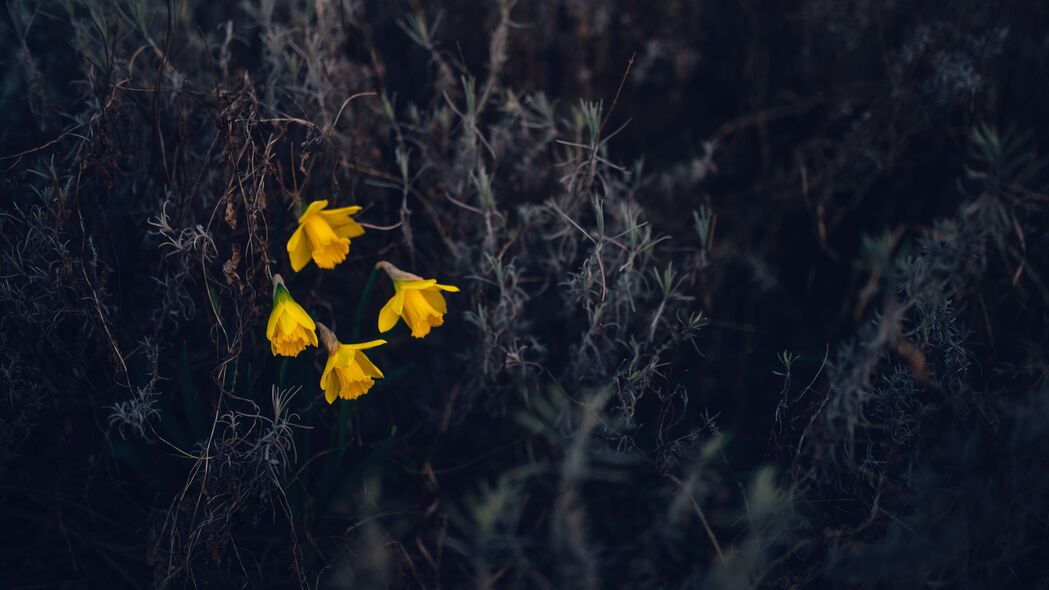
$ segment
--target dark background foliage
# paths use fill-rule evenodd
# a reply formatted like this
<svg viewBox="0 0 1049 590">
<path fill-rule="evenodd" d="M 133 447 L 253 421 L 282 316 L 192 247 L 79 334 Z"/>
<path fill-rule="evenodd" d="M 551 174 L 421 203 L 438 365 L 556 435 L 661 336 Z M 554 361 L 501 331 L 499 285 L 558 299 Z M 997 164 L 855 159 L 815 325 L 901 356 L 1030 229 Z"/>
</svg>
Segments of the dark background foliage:
<svg viewBox="0 0 1049 590">
<path fill-rule="evenodd" d="M 0 579 L 5 587 L 614 587 L 791 588 L 1046 587 L 1049 494 L 1049 275 L 1045 160 L 1049 5 L 985 1 L 610 2 L 591 0 L 473 2 L 10 0 L 0 17 L 0 383 Z M 296 299 L 346 341 L 371 339 L 390 284 L 371 269 L 380 258 L 459 286 L 444 326 L 418 342 L 401 325 L 371 357 L 387 374 L 365 398 L 327 405 L 317 387 L 322 353 L 274 359 L 264 336 L 273 273 L 282 273 Z M 284 250 L 300 201 L 361 204 L 368 230 L 336 270 L 291 272 Z"/>
</svg>

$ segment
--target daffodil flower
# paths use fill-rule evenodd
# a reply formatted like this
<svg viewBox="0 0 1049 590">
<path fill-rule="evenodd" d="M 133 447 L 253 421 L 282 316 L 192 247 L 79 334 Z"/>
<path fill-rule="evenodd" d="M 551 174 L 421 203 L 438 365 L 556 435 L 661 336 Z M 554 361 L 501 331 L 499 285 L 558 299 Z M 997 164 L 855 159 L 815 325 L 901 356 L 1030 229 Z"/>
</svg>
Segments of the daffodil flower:
<svg viewBox="0 0 1049 590">
<path fill-rule="evenodd" d="M 297 272 L 306 266 L 311 258 L 319 268 L 332 269 L 346 258 L 350 245 L 350 239 L 364 234 L 364 229 L 350 216 L 360 211 L 362 207 L 354 206 L 325 210 L 329 201 L 319 200 L 311 203 L 298 219 L 298 227 L 286 244 L 293 270 Z"/>
<path fill-rule="evenodd" d="M 306 312 L 292 297 L 284 285 L 280 275 L 274 275 L 274 284 L 273 307 L 268 321 L 266 335 L 270 341 L 273 355 L 278 355 L 294 357 L 300 353 L 309 345 L 317 346 L 318 342 L 315 323 Z"/>
<path fill-rule="evenodd" d="M 384 269 L 393 281 L 395 293 L 382 309 L 378 318 L 378 328 L 380 332 L 386 332 L 393 328 L 402 317 L 409 327 L 414 338 L 422 338 L 429 334 L 431 328 L 441 326 L 447 307 L 442 291 L 458 292 L 459 288 L 454 286 L 438 284 L 436 279 L 426 279 L 399 269 L 384 260 L 375 266 Z"/>
<path fill-rule="evenodd" d="M 325 394 L 326 401 L 330 404 L 338 397 L 344 399 L 355 399 L 367 393 L 374 384 L 374 379 L 384 377 L 383 373 L 373 364 L 363 351 L 385 344 L 385 340 L 373 340 L 368 342 L 353 344 L 346 344 L 338 342 L 334 334 L 321 324 L 321 335 L 330 354 L 321 376 L 320 385 Z"/>
</svg>

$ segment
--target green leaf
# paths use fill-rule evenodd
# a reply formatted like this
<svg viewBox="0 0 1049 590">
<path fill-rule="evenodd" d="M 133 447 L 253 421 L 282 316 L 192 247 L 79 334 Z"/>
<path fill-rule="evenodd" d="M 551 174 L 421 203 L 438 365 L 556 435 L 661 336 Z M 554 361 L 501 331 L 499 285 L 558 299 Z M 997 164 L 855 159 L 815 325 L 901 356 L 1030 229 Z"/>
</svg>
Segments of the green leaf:
<svg viewBox="0 0 1049 590">
<path fill-rule="evenodd" d="M 355 342 L 359 341 L 363 325 L 365 312 L 367 309 L 379 272 L 379 268 L 373 268 L 366 282 L 355 310 L 351 338 Z"/>
</svg>

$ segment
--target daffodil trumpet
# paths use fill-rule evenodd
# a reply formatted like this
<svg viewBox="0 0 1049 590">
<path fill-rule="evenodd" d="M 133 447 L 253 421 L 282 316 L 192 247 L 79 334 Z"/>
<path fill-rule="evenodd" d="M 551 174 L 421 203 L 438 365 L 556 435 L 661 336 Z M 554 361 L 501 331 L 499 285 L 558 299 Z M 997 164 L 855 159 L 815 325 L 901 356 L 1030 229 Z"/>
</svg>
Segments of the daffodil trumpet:
<svg viewBox="0 0 1049 590">
<path fill-rule="evenodd" d="M 326 210 L 328 200 L 318 200 L 311 203 L 298 219 L 298 227 L 288 241 L 287 248 L 292 268 L 297 272 L 303 268 L 312 260 L 321 269 L 332 269 L 347 258 L 351 239 L 363 235 L 365 231 L 351 216 L 361 211 L 360 205 Z"/>
<path fill-rule="evenodd" d="M 353 344 L 340 343 L 334 333 L 323 324 L 317 323 L 321 338 L 329 355 L 320 380 L 320 387 L 324 392 L 326 401 L 331 405 L 336 398 L 355 399 L 366 394 L 374 384 L 374 379 L 383 378 L 383 373 L 373 364 L 363 351 L 385 344 L 385 340 L 376 340 Z"/>
<path fill-rule="evenodd" d="M 315 323 L 306 312 L 292 297 L 287 289 L 281 276 L 277 273 L 273 278 L 273 305 L 267 324 L 266 336 L 270 340 L 272 354 L 276 356 L 284 356 L 295 357 L 303 351 L 308 345 L 317 346 L 318 342 Z"/>
<path fill-rule="evenodd" d="M 400 269 L 386 261 L 381 261 L 375 266 L 384 270 L 393 282 L 395 293 L 381 310 L 378 319 L 378 331 L 385 332 L 391 330 L 401 318 L 408 325 L 414 338 L 423 338 L 428 335 L 432 328 L 440 326 L 444 323 L 443 317 L 447 310 L 447 305 L 442 292 L 458 292 L 460 288 L 450 285 L 438 284 L 436 279 L 427 279 Z"/>
</svg>

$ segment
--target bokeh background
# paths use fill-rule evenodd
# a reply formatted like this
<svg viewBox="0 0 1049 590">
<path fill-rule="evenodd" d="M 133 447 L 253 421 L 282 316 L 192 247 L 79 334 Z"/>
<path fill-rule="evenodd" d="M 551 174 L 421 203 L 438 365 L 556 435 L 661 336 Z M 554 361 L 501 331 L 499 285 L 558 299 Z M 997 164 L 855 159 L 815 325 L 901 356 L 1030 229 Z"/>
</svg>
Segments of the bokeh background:
<svg viewBox="0 0 1049 590">
<path fill-rule="evenodd" d="M 1045 588 L 1049 541 L 1049 275 L 1045 152 L 1049 122 L 1049 5 L 1035 2 L 870 0 L 761 2 L 587 0 L 393 1 L 8 0 L 0 11 L 0 584 L 9 588 L 414 587 L 437 588 Z M 274 273 L 282 273 L 296 299 L 347 342 L 377 338 L 375 317 L 393 289 L 373 265 L 380 259 L 459 287 L 443 327 L 416 341 L 401 324 L 371 357 L 387 374 L 366 397 L 327 405 L 318 386 L 323 353 L 275 359 L 264 336 Z M 368 230 L 337 269 L 291 271 L 285 249 L 300 201 L 362 206 Z"/>
</svg>

